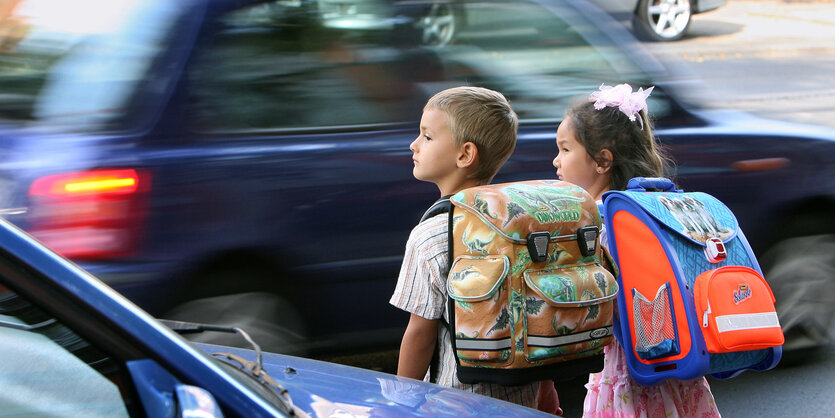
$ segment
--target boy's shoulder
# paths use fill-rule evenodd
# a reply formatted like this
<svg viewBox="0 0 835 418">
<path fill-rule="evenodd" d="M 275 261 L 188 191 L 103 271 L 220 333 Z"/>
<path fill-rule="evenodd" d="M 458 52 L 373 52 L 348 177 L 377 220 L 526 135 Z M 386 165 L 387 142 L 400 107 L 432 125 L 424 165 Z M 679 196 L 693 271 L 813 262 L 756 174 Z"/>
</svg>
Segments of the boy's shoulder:
<svg viewBox="0 0 835 418">
<path fill-rule="evenodd" d="M 422 238 L 425 240 L 441 240 L 446 241 L 448 238 L 448 213 L 440 213 L 422 220 L 414 226 L 411 233 L 410 240 L 414 238 Z"/>
<path fill-rule="evenodd" d="M 448 247 L 448 216 L 445 212 L 431 217 L 420 222 L 413 228 L 409 237 L 406 247 L 407 257 L 409 253 L 419 258 L 427 260 L 446 255 Z"/>
</svg>

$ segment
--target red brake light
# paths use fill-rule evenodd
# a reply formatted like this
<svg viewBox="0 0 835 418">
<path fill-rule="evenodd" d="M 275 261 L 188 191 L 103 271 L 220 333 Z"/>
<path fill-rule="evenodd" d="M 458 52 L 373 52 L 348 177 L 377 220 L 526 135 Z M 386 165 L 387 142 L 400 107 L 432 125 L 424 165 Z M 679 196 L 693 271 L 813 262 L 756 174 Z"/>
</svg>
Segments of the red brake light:
<svg viewBox="0 0 835 418">
<path fill-rule="evenodd" d="M 48 176 L 39 179 L 34 182 L 30 190 L 30 195 L 75 196 L 94 194 L 133 193 L 137 191 L 138 182 L 138 173 L 134 170 L 108 170 L 104 171 L 95 171 Z"/>
<path fill-rule="evenodd" d="M 96 170 L 48 176 L 35 180 L 30 189 L 30 233 L 55 251 L 67 257 L 78 259 L 95 259 L 121 257 L 133 254 L 137 248 L 145 216 L 145 192 L 149 190 L 150 176 L 145 172 L 129 169 Z"/>
</svg>

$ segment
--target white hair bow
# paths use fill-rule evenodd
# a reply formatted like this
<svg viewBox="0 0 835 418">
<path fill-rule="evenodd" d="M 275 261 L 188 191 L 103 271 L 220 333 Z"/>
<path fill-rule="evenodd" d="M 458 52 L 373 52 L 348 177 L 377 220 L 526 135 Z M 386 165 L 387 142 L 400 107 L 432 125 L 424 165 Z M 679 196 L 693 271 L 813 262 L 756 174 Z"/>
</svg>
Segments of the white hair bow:
<svg viewBox="0 0 835 418">
<path fill-rule="evenodd" d="M 637 92 L 632 92 L 632 87 L 628 84 L 623 83 L 613 87 L 601 84 L 599 90 L 590 94 L 589 101 L 594 103 L 594 108 L 600 110 L 606 107 L 618 107 L 619 110 L 629 117 L 630 121 L 635 121 L 637 116 L 641 110 L 647 108 L 646 100 L 654 88 L 654 86 L 650 87 L 646 90 L 639 88 Z M 643 123 L 641 119 L 638 120 L 643 130 Z"/>
</svg>

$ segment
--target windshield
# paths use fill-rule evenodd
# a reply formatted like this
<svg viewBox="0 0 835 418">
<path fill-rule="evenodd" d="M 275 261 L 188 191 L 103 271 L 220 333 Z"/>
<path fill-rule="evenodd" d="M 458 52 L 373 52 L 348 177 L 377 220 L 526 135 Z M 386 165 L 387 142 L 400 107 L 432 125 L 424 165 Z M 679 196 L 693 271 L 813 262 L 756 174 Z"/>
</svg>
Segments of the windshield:
<svg viewBox="0 0 835 418">
<path fill-rule="evenodd" d="M 123 114 L 129 99 L 159 53 L 162 40 L 169 31 L 175 17 L 175 2 L 140 0 L 0 0 L 0 120 L 24 123 L 46 123 L 56 127 L 78 131 L 94 131 L 102 129 L 106 123 Z"/>
</svg>

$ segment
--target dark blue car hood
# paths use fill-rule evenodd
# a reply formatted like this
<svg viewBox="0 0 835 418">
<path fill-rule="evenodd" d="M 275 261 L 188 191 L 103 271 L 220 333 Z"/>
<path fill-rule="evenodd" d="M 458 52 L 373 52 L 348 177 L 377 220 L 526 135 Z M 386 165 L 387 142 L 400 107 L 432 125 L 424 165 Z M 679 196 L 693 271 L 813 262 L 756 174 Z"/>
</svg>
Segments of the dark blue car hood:
<svg viewBox="0 0 835 418">
<path fill-rule="evenodd" d="M 542 412 L 491 398 L 389 374 L 326 362 L 285 355 L 265 353 L 263 357 L 263 365 L 268 374 L 287 390 L 294 404 L 312 416 L 488 416 L 544 416 Z M 255 358 L 254 351 L 199 343 L 193 343 L 208 354 L 221 352 L 239 355 L 252 362 Z"/>
</svg>

